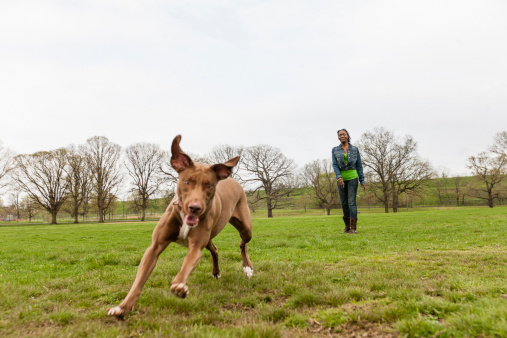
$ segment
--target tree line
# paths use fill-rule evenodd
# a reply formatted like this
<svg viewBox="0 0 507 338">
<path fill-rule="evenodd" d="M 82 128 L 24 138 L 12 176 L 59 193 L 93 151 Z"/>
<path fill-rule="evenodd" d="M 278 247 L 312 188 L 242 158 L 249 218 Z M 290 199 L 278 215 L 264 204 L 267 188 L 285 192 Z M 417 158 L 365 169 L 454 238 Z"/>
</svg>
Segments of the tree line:
<svg viewBox="0 0 507 338">
<path fill-rule="evenodd" d="M 51 223 L 56 225 L 58 212 L 64 210 L 69 213 L 76 223 L 90 213 L 97 213 L 99 222 L 103 223 L 108 212 L 114 211 L 121 192 L 127 189 L 131 203 L 141 213 L 141 221 L 145 219 L 150 200 L 163 197 L 167 204 L 174 194 L 177 173 L 170 167 L 170 153 L 151 143 L 136 143 L 124 149 L 104 136 L 96 136 L 87 140 L 85 144 L 29 154 L 15 154 L 0 144 L 0 191 L 8 191 L 11 196 L 11 203 L 18 212 L 21 208 L 30 219 L 38 209 L 46 210 L 51 216 Z M 247 192 L 250 207 L 253 211 L 261 205 L 265 207 L 269 217 L 273 217 L 273 210 L 285 207 L 290 196 L 296 189 L 305 188 L 306 193 L 302 194 L 297 201 L 298 207 L 305 208 L 312 203 L 324 208 L 329 215 L 331 209 L 340 206 L 335 175 L 332 168 L 331 158 L 315 160 L 299 168 L 292 159 L 286 157 L 280 149 L 268 145 L 246 146 L 218 145 L 210 153 L 203 155 L 189 154 L 195 161 L 211 164 L 224 162 L 233 157 L 240 155 L 240 162 L 231 175 L 242 184 Z M 368 203 L 383 205 L 385 212 L 398 212 L 399 199 L 423 195 L 429 180 L 434 180 L 440 200 L 450 191 L 447 185 L 449 175 L 445 171 L 437 172 L 428 160 L 422 159 L 417 152 L 417 142 L 409 135 L 398 137 L 391 131 L 381 128 L 376 129 L 363 133 L 356 144 L 360 150 L 368 188 L 363 198 Z M 465 194 L 486 201 L 490 207 L 494 207 L 494 201 L 507 198 L 507 193 L 503 181 L 507 171 L 507 131 L 495 134 L 491 148 L 468 158 L 467 165 L 473 177 L 472 181 L 456 176 L 453 180 L 457 206 Z"/>
</svg>

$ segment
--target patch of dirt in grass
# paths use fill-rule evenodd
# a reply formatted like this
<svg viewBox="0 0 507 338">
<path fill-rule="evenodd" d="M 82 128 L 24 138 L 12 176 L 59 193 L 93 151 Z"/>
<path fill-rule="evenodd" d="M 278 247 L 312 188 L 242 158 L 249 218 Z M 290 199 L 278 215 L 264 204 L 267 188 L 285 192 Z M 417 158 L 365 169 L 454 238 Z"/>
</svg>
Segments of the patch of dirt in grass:
<svg viewBox="0 0 507 338">
<path fill-rule="evenodd" d="M 269 301 L 269 303 L 276 307 L 283 307 L 288 301 L 290 297 L 288 296 L 270 296 Z M 267 302 L 266 300 L 265 302 Z"/>
<path fill-rule="evenodd" d="M 349 325 L 345 326 L 341 332 L 339 332 L 338 336 L 349 337 L 376 337 L 385 338 L 398 337 L 399 333 L 392 330 L 390 327 L 383 325 L 368 323 L 364 325 Z M 334 330 L 337 331 L 337 329 Z"/>
<path fill-rule="evenodd" d="M 425 291 L 426 294 L 433 297 L 442 297 L 443 295 L 443 294 L 442 290 L 436 289 L 431 287 L 427 287 Z"/>
<path fill-rule="evenodd" d="M 348 313 L 351 313 L 359 311 L 362 312 L 369 312 L 372 308 L 380 306 L 379 305 L 379 304 L 375 302 L 363 302 L 359 303 L 350 303 L 344 304 L 340 307 Z"/>
</svg>

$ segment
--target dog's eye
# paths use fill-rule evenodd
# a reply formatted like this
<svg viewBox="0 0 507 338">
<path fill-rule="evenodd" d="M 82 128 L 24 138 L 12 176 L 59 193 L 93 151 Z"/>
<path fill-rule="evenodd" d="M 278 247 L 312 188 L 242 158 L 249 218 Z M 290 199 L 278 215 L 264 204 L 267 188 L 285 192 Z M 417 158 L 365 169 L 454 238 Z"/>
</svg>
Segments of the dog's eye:
<svg viewBox="0 0 507 338">
<path fill-rule="evenodd" d="M 186 179 L 185 184 L 189 185 L 191 183 L 189 182 L 191 181 L 187 180 Z"/>
<path fill-rule="evenodd" d="M 209 189 L 213 188 L 212 187 L 212 184 L 208 184 L 207 187 Z"/>
</svg>

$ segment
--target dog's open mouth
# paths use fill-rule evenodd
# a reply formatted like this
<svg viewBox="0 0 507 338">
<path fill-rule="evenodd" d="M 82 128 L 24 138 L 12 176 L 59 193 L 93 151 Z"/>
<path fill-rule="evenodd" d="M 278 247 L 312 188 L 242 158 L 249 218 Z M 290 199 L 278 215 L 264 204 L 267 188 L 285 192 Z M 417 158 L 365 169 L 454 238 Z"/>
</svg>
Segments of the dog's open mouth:
<svg viewBox="0 0 507 338">
<path fill-rule="evenodd" d="M 197 225 L 199 221 L 199 217 L 191 215 L 186 214 L 184 220 L 187 225 L 191 227 L 193 227 Z"/>
</svg>

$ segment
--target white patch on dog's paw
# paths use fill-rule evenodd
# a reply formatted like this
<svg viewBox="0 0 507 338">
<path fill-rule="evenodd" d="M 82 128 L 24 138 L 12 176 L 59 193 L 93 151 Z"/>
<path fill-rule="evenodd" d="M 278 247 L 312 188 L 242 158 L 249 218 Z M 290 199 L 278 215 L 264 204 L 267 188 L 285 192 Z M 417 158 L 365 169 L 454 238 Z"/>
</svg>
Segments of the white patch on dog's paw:
<svg viewBox="0 0 507 338">
<path fill-rule="evenodd" d="M 115 307 L 110 309 L 109 308 L 108 315 L 111 316 L 120 316 L 122 313 L 122 309 L 118 306 Z"/>
<path fill-rule="evenodd" d="M 185 298 L 189 293 L 189 287 L 182 283 L 176 285 L 171 287 L 171 291 L 177 296 L 181 298 Z"/>
<path fill-rule="evenodd" d="M 244 272 L 246 276 L 250 279 L 252 278 L 253 274 L 253 269 L 249 267 L 243 267 Z"/>
<path fill-rule="evenodd" d="M 212 276 L 216 279 L 220 279 L 221 278 L 221 274 L 217 274 L 219 275 L 214 275 Z"/>
</svg>

